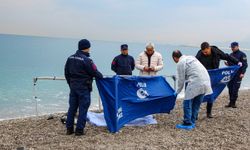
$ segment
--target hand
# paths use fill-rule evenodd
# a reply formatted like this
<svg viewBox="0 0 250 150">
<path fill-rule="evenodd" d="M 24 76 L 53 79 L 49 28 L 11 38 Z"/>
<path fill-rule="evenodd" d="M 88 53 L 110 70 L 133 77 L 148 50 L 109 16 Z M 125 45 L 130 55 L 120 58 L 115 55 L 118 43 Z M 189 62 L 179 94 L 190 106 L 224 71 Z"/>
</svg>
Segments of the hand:
<svg viewBox="0 0 250 150">
<path fill-rule="evenodd" d="M 244 74 L 240 74 L 239 78 L 240 76 L 241 80 L 244 76 Z"/>
<path fill-rule="evenodd" d="M 242 66 L 242 62 L 239 62 L 238 64 L 241 68 Z"/>
<path fill-rule="evenodd" d="M 151 70 L 149 68 L 145 66 L 143 69 L 144 71 L 149 72 Z"/>
<path fill-rule="evenodd" d="M 150 69 L 149 67 L 150 71 L 155 71 L 155 67 L 150 67 Z"/>
</svg>

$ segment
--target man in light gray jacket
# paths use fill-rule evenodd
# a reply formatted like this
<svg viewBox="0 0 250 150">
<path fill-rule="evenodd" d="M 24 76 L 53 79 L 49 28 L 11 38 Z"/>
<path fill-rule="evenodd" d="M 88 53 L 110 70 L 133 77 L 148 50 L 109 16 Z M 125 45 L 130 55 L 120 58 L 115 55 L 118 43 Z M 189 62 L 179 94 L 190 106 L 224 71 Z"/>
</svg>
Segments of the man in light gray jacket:
<svg viewBox="0 0 250 150">
<path fill-rule="evenodd" d="M 179 94 L 182 90 L 184 86 L 185 85 L 186 85 L 185 90 L 185 95 L 183 103 L 184 119 L 182 124 L 177 124 L 175 128 L 190 130 L 194 128 L 195 128 L 195 123 L 200 107 L 201 104 L 205 95 L 210 94 L 212 94 L 212 90 L 209 75 L 205 67 L 193 56 L 188 56 L 182 55 L 182 53 L 178 50 L 177 50 L 172 53 L 172 56 L 174 60 L 177 64 L 177 71 L 178 87 L 177 94 Z"/>
</svg>

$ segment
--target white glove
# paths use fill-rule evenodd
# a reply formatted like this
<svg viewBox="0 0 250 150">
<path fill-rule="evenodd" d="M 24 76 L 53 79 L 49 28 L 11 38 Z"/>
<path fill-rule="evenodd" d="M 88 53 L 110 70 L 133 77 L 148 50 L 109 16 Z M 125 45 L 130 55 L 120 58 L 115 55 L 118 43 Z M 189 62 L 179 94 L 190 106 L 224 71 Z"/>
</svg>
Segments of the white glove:
<svg viewBox="0 0 250 150">
<path fill-rule="evenodd" d="M 239 62 L 238 64 L 241 68 L 242 66 L 242 62 Z"/>
</svg>

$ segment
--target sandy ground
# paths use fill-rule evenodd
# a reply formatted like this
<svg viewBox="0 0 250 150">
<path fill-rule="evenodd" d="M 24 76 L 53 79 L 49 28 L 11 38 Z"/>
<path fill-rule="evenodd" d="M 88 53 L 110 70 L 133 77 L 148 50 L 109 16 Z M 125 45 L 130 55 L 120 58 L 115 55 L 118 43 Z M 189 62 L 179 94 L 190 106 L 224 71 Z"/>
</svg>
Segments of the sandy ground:
<svg viewBox="0 0 250 150">
<path fill-rule="evenodd" d="M 50 120 L 47 120 L 47 116 L 1 121 L 0 124 L 0 149 L 15 149 L 18 147 L 25 147 L 25 149 L 106 149 L 193 149 L 241 149 L 250 150 L 250 90 L 240 92 L 240 96 L 238 100 L 238 108 L 235 109 L 223 107 L 228 103 L 228 97 L 226 94 L 219 97 L 214 106 L 213 113 L 215 118 L 211 119 L 206 118 L 205 104 L 203 104 L 199 115 L 199 119 L 197 123 L 197 127 L 191 131 L 180 130 L 175 128 L 176 124 L 181 122 L 182 118 L 182 110 L 181 99 L 177 102 L 176 107 L 171 114 L 161 114 L 155 115 L 158 121 L 158 125 L 151 125 L 144 127 L 123 127 L 119 133 L 113 134 L 109 133 L 105 127 L 95 127 L 87 124 L 86 130 L 87 132 L 85 136 L 77 137 L 73 135 L 67 136 L 65 126 L 60 122 L 59 115 L 54 114 L 54 119 Z"/>
</svg>

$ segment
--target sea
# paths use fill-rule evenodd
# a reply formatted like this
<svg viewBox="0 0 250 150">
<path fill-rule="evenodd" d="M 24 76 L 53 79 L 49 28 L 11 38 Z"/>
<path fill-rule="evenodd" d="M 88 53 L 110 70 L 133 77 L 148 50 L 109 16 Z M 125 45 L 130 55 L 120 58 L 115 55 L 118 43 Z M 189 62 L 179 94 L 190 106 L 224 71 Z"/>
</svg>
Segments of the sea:
<svg viewBox="0 0 250 150">
<path fill-rule="evenodd" d="M 37 80 L 35 87 L 33 81 L 34 78 L 47 76 L 52 77 L 64 77 L 64 67 L 67 57 L 74 53 L 77 49 L 78 41 L 81 39 L 73 38 L 63 38 L 31 36 L 4 34 L 0 34 L 0 120 L 18 118 L 62 112 L 67 112 L 68 106 L 69 88 L 65 80 Z M 135 43 L 123 41 L 118 42 L 95 40 L 90 40 L 92 45 L 90 54 L 99 71 L 108 76 L 115 75 L 111 70 L 111 62 L 114 57 L 120 54 L 120 45 L 125 43 L 129 45 L 129 54 L 135 58 L 145 49 L 145 43 Z M 171 76 L 176 74 L 176 65 L 172 59 L 171 55 L 172 51 L 177 49 L 182 51 L 183 54 L 188 55 L 196 55 L 198 48 L 184 45 L 160 44 L 155 43 L 155 49 L 163 55 L 164 67 L 157 75 Z M 93 85 L 94 89 L 91 95 L 91 109 L 97 109 L 99 96 L 95 83 Z M 248 89 L 250 86 L 250 69 L 248 69 L 242 84 L 241 89 Z M 167 77 L 167 80 L 174 89 L 174 83 L 171 77 Z M 137 75 L 139 74 L 138 70 L 133 71 L 133 75 Z M 217 46 L 222 46 L 229 45 L 229 43 L 221 44 Z M 250 56 L 250 51 L 243 51 L 249 56 Z M 223 50 L 229 54 L 231 51 L 227 49 Z M 224 65 L 222 60 L 221 67 L 225 66 Z"/>
</svg>

